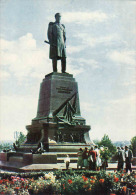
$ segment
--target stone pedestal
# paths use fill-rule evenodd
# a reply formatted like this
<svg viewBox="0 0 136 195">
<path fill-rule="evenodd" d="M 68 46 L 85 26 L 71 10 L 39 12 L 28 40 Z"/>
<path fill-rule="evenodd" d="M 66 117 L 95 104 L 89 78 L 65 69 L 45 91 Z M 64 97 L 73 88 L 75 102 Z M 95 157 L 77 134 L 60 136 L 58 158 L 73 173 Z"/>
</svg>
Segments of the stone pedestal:
<svg viewBox="0 0 136 195">
<path fill-rule="evenodd" d="M 85 125 L 85 119 L 84 119 L 81 117 L 79 101 L 78 87 L 77 83 L 73 77 L 73 75 L 65 73 L 55 73 L 55 72 L 45 76 L 45 78 L 41 84 L 40 89 L 38 105 L 37 114 L 36 119 L 35 117 L 32 121 L 32 124 L 36 124 L 38 120 L 38 122 L 42 120 L 44 122 L 49 122 L 54 121 L 53 114 L 58 108 L 70 98 L 72 97 L 72 95 L 76 93 L 76 101 L 75 105 L 76 109 L 76 113 L 74 115 L 74 122 L 76 122 L 83 125 L 84 123 Z M 59 111 L 58 116 L 63 118 L 64 110 L 64 108 Z M 74 97 L 73 99 L 70 101 L 74 101 Z"/>
<path fill-rule="evenodd" d="M 46 151 L 53 151 L 52 147 L 53 145 L 54 151 L 60 150 L 60 145 L 62 146 L 66 144 L 68 150 L 68 144 L 72 149 L 71 145 L 73 144 L 73 151 L 74 149 L 74 144 L 77 143 L 79 147 L 78 148 L 85 144 L 86 144 L 86 137 L 89 141 L 89 134 L 90 126 L 87 126 L 85 120 L 81 115 L 80 110 L 80 106 L 78 89 L 78 85 L 74 78 L 72 74 L 64 73 L 57 73 L 53 72 L 45 76 L 40 86 L 39 98 L 38 103 L 37 113 L 36 117 L 32 120 L 32 124 L 25 126 L 28 132 L 27 137 L 27 141 L 20 147 L 20 151 L 30 152 L 30 148 L 35 150 L 39 142 L 42 142 Z"/>
</svg>

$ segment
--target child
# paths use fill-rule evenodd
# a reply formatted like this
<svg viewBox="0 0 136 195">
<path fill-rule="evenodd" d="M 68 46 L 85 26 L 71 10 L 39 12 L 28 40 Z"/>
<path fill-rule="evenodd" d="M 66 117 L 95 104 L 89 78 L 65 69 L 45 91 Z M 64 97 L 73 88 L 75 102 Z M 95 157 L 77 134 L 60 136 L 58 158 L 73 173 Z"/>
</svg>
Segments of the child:
<svg viewBox="0 0 136 195">
<path fill-rule="evenodd" d="M 66 158 L 64 159 L 64 163 L 66 163 L 66 169 L 70 168 L 69 167 L 70 161 L 69 155 L 66 155 Z"/>
</svg>

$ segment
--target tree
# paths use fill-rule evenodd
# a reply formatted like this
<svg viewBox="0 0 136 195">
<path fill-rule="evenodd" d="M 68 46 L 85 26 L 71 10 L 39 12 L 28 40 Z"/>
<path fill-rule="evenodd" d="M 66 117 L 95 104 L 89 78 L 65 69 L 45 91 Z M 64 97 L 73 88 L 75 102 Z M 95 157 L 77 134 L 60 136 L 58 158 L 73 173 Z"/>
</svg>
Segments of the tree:
<svg viewBox="0 0 136 195">
<path fill-rule="evenodd" d="M 25 136 L 21 131 L 20 134 L 17 140 L 16 139 L 16 143 L 19 147 L 25 140 L 26 138 L 26 134 Z"/>
<path fill-rule="evenodd" d="M 98 144 L 99 148 L 101 146 L 107 147 L 110 153 L 113 155 L 116 153 L 116 147 L 109 138 L 109 136 L 105 134 L 102 138 L 100 142 Z"/>
<path fill-rule="evenodd" d="M 131 146 L 134 158 L 135 156 L 136 158 L 136 136 L 132 138 L 131 141 Z"/>
</svg>

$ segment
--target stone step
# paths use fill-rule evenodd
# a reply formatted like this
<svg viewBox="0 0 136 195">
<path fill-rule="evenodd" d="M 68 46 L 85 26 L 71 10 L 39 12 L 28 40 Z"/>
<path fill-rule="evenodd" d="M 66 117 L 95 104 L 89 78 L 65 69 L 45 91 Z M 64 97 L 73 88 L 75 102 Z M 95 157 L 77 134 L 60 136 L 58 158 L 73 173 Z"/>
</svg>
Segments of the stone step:
<svg viewBox="0 0 136 195">
<path fill-rule="evenodd" d="M 60 157 L 58 158 L 57 159 L 57 163 L 64 163 L 65 157 Z M 71 158 L 70 159 L 70 163 L 77 163 L 77 158 L 73 157 Z"/>
<path fill-rule="evenodd" d="M 77 144 L 73 145 L 75 144 L 71 145 L 50 145 L 49 150 L 51 152 L 63 152 L 68 153 L 69 152 L 73 153 L 77 153 L 79 149 L 80 147 L 81 149 L 81 145 L 75 145 Z M 84 147 L 83 145 L 82 147 Z"/>
<path fill-rule="evenodd" d="M 77 153 L 72 153 L 66 152 L 64 153 L 57 153 L 57 158 L 60 157 L 66 157 L 66 155 L 69 155 L 69 157 L 77 157 Z"/>
<path fill-rule="evenodd" d="M 9 162 L 18 162 L 23 163 L 23 157 L 21 156 L 12 156 L 10 157 L 9 158 Z"/>
<path fill-rule="evenodd" d="M 17 152 L 13 151 L 15 152 L 9 152 L 8 155 L 9 157 L 16 156 L 17 157 L 21 157 L 22 156 L 23 158 L 23 153 L 21 152 Z"/>
</svg>

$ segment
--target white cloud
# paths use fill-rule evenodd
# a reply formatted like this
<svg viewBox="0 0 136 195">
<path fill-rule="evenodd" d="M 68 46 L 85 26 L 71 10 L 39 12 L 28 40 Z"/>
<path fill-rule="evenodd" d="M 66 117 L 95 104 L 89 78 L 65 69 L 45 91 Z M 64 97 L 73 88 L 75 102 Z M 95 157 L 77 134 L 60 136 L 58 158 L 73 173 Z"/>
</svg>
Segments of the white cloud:
<svg viewBox="0 0 136 195">
<path fill-rule="evenodd" d="M 7 72 L 2 70 L 0 73 L 1 80 L 5 80 L 10 77 L 10 74 Z"/>
<path fill-rule="evenodd" d="M 112 124 L 112 129 L 115 129 L 116 135 L 115 133 L 114 138 L 118 139 L 117 138 L 118 136 L 117 132 L 119 132 L 121 136 L 122 133 L 122 138 L 126 138 L 127 140 L 132 138 L 135 134 L 136 124 L 135 117 L 136 119 L 136 94 L 133 94 L 133 95 L 126 97 L 125 97 L 118 99 L 109 101 L 109 102 L 106 109 L 105 110 L 105 121 L 107 121 L 107 127 L 108 125 L 110 129 L 110 124 Z M 113 133 L 112 131 L 111 133 Z"/>
<path fill-rule="evenodd" d="M 68 58 L 67 62 L 68 62 L 67 70 L 75 75 L 80 74 L 80 73 L 85 71 L 86 69 L 85 70 L 84 66 L 90 68 L 95 69 L 99 68 L 99 65 L 97 61 L 93 59 L 90 59 L 88 60 L 84 58 L 77 58 L 79 59 L 73 58 Z"/>
<path fill-rule="evenodd" d="M 93 47 L 97 45 L 102 44 L 106 46 L 111 45 L 112 43 L 112 45 L 116 43 L 121 41 L 121 40 L 118 36 L 117 34 L 111 34 L 107 36 L 95 37 L 94 36 L 90 34 L 89 37 L 87 33 L 79 33 L 75 36 L 77 37 L 81 40 L 82 38 L 83 43 L 87 46 Z"/>
<path fill-rule="evenodd" d="M 97 61 L 93 59 L 89 59 L 89 60 L 83 58 L 79 58 L 78 60 L 78 64 L 79 62 L 81 66 L 86 66 L 86 65 L 90 67 L 92 67 L 92 69 L 100 68 L 99 67 L 98 62 Z"/>
<path fill-rule="evenodd" d="M 105 133 L 106 134 L 110 136 L 109 137 L 113 140 L 111 141 L 120 140 L 130 140 L 134 135 L 135 137 L 136 122 L 135 117 L 136 119 L 136 94 L 132 94 L 132 95 L 113 100 L 106 100 L 100 104 L 97 103 L 97 106 L 95 107 L 90 104 L 86 103 L 83 105 L 85 108 L 85 117 L 87 121 L 87 125 L 88 124 L 92 125 L 91 138 L 96 139 L 101 139 Z"/>
<path fill-rule="evenodd" d="M 36 42 L 37 41 L 33 38 L 32 34 L 29 33 L 24 36 L 20 37 L 18 40 L 14 41 L 7 41 L 2 39 L 0 42 L 1 42 L 1 50 L 2 48 L 1 57 L 1 66 L 5 66 L 9 68 L 7 69 L 12 73 L 19 79 L 23 79 L 24 77 L 29 76 L 30 78 L 32 71 L 33 73 L 33 77 L 37 74 L 45 74 L 51 71 L 52 65 L 51 60 L 49 60 L 49 48 L 44 45 L 45 47 L 41 48 L 43 49 L 37 47 Z"/>
<path fill-rule="evenodd" d="M 110 17 L 107 14 L 101 11 L 96 11 L 92 12 L 65 12 L 63 15 L 63 22 L 67 23 L 71 22 L 75 22 L 79 24 L 81 24 L 81 23 L 85 25 L 86 25 L 90 22 L 102 22 L 108 19 Z"/>
<path fill-rule="evenodd" d="M 31 124 L 31 119 L 35 117 L 36 115 L 37 108 L 38 102 L 38 98 L 34 96 L 27 96 L 23 97 L 18 95 L 13 95 L 11 96 L 1 96 L 0 101 L 0 108 L 1 106 L 0 113 L 0 139 L 13 139 L 14 130 L 15 131 L 21 131 L 26 132 L 25 127 L 27 125 Z"/>
<path fill-rule="evenodd" d="M 81 102 L 81 107 L 83 112 L 90 112 L 95 109 L 96 109 L 96 106 L 88 102 Z"/>
<path fill-rule="evenodd" d="M 136 85 L 136 78 L 135 76 L 135 80 L 127 81 L 123 83 L 122 84 L 122 85 L 127 86 Z"/>
<path fill-rule="evenodd" d="M 134 95 L 129 96 L 119 99 L 117 99 L 109 101 L 109 103 L 112 107 L 112 105 L 114 106 L 117 105 L 115 106 L 121 105 L 125 105 L 126 106 L 127 105 L 132 106 L 132 107 L 135 111 L 136 108 L 134 106 L 136 103 L 136 94 L 132 94 Z"/>
<path fill-rule="evenodd" d="M 83 50 L 84 50 L 85 46 L 68 46 L 67 49 L 67 53 L 72 54 L 73 53 L 77 53 Z"/>
<path fill-rule="evenodd" d="M 18 43 L 19 49 L 24 50 L 32 50 L 36 49 L 36 40 L 34 40 L 33 35 L 30 33 L 26 33 L 28 34 L 19 38 Z"/>
<path fill-rule="evenodd" d="M 80 67 L 76 68 L 78 67 L 76 67 L 72 64 L 68 64 L 67 71 L 68 73 L 73 74 L 75 75 L 73 76 L 75 76 L 85 71 L 84 70 L 82 67 Z"/>
<path fill-rule="evenodd" d="M 132 66 L 130 68 L 134 65 L 136 65 L 136 52 L 134 51 L 128 51 L 126 50 L 120 51 L 115 50 L 107 54 L 107 57 L 111 59 L 113 61 L 119 64 L 126 64 L 130 66 L 131 64 Z"/>
</svg>

